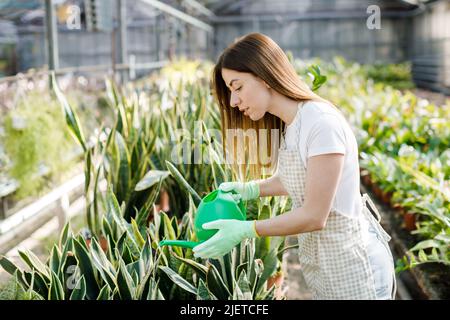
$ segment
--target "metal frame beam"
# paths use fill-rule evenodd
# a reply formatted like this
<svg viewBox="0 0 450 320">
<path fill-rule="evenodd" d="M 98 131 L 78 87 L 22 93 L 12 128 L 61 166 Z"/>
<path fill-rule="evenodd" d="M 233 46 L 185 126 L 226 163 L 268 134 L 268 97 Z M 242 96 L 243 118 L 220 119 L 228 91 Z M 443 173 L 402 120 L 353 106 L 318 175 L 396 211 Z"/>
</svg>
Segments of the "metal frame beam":
<svg viewBox="0 0 450 320">
<path fill-rule="evenodd" d="M 174 8 L 160 1 L 154 0 L 139 0 L 142 2 L 149 5 L 154 7 L 179 19 L 185 22 L 203 30 L 207 32 L 212 33 L 214 29 L 213 26 L 210 25 L 181 11 Z"/>
</svg>

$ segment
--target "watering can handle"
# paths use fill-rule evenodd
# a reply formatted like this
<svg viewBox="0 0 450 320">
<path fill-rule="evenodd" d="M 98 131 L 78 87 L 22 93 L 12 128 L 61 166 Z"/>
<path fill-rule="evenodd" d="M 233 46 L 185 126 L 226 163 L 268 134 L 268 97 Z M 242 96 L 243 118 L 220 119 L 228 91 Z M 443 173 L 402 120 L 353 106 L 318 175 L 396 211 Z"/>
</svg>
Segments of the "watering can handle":
<svg viewBox="0 0 450 320">
<path fill-rule="evenodd" d="M 242 214 L 243 218 L 243 220 L 246 220 L 246 209 L 244 205 L 244 201 L 241 199 L 240 198 L 237 202 L 237 204 Z M 228 191 L 224 191 L 220 190 L 220 191 L 225 192 L 230 192 L 234 194 L 240 194 L 237 191 L 233 190 Z"/>
</svg>

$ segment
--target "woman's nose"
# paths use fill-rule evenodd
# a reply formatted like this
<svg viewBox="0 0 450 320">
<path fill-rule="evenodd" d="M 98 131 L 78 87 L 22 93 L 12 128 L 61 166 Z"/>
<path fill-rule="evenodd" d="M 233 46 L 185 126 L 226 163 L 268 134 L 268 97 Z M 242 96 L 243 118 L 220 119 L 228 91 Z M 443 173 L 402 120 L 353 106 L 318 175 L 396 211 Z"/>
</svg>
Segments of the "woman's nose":
<svg viewBox="0 0 450 320">
<path fill-rule="evenodd" d="M 231 107 L 234 107 L 238 106 L 239 102 L 239 98 L 233 93 L 231 93 L 230 99 L 230 103 Z"/>
</svg>

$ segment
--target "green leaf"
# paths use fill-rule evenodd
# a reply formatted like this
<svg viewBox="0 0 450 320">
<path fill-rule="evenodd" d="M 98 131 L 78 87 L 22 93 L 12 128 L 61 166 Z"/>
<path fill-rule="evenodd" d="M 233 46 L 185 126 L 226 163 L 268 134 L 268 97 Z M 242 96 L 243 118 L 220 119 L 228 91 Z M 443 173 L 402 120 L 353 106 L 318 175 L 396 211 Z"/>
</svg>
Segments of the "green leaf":
<svg viewBox="0 0 450 320">
<path fill-rule="evenodd" d="M 196 294 L 197 292 L 196 288 L 191 284 L 170 268 L 165 266 L 159 266 L 159 270 L 160 268 L 173 282 L 174 283 L 181 288 L 191 293 Z"/>
<path fill-rule="evenodd" d="M 82 147 L 85 153 L 87 151 L 87 147 L 83 132 L 77 116 L 73 109 L 72 109 L 64 95 L 60 90 L 56 80 L 54 72 L 52 72 L 51 77 L 51 81 L 53 90 L 57 98 L 61 105 L 63 113 L 65 116 L 66 122 L 68 126 L 71 133 L 75 139 Z"/>
<path fill-rule="evenodd" d="M 119 202 L 126 201 L 129 190 L 131 172 L 130 171 L 130 158 L 128 150 L 125 142 L 121 134 L 116 130 L 116 143 L 119 153 L 119 162 L 117 188 L 117 198 Z"/>
<path fill-rule="evenodd" d="M 139 230 L 139 228 L 134 219 L 131 219 L 131 225 L 133 230 L 134 238 L 135 238 L 137 243 L 139 247 L 140 248 L 144 247 L 145 241 L 141 234 Z"/>
<path fill-rule="evenodd" d="M 221 277 L 220 274 L 216 268 L 213 264 L 210 264 L 208 270 L 206 283 L 209 290 L 220 300 L 228 300 L 232 295 L 229 290 L 225 283 Z"/>
<path fill-rule="evenodd" d="M 33 270 L 37 271 L 41 274 L 48 280 L 50 280 L 51 276 L 49 269 L 46 265 L 44 265 L 34 253 L 29 250 L 22 251 L 18 250 L 19 254 L 24 262 Z"/>
<path fill-rule="evenodd" d="M 77 281 L 76 285 L 71 294 L 69 300 L 84 300 L 86 296 L 86 282 L 84 278 L 84 276 L 81 276 L 79 280 Z"/>
<path fill-rule="evenodd" d="M 176 181 L 183 187 L 191 194 L 196 205 L 197 207 L 200 202 L 201 202 L 201 198 L 198 194 L 189 184 L 184 178 L 181 174 L 172 163 L 166 160 L 166 165 L 168 169 Z"/>
<path fill-rule="evenodd" d="M 58 277 L 60 274 L 60 266 L 61 268 L 60 254 L 58 249 L 56 245 L 52 248 L 52 249 L 50 257 L 50 268 Z"/>
<path fill-rule="evenodd" d="M 128 273 L 127 269 L 123 260 L 119 258 L 119 267 L 116 279 L 118 291 L 120 296 L 122 300 L 132 300 L 134 295 L 135 289 L 131 275 Z"/>
<path fill-rule="evenodd" d="M 170 173 L 169 171 L 153 170 L 149 170 L 145 175 L 136 185 L 134 190 L 137 191 L 142 191 L 147 189 L 151 187 L 157 183 L 161 180 L 164 180 Z"/>
<path fill-rule="evenodd" d="M 74 241 L 75 255 L 78 261 L 78 265 L 81 273 L 84 277 L 86 282 L 86 294 L 88 299 L 93 300 L 98 296 L 99 290 L 98 286 L 92 265 L 92 261 L 85 247 L 76 239 Z"/>
<path fill-rule="evenodd" d="M 48 295 L 48 300 L 64 300 L 64 290 L 60 281 L 56 274 L 52 271 L 51 272 L 51 278 L 50 289 Z"/>
<path fill-rule="evenodd" d="M 197 299 L 200 300 L 217 300 L 217 298 L 211 293 L 207 287 L 205 282 L 201 279 L 200 278 L 199 283 L 197 290 Z"/>
<path fill-rule="evenodd" d="M 96 300 L 111 300 L 111 291 L 110 287 L 106 284 L 105 284 L 100 291 L 100 292 Z"/>
<path fill-rule="evenodd" d="M 180 261 L 184 263 L 192 269 L 200 278 L 205 280 L 207 275 L 208 269 L 207 267 L 193 260 L 185 258 L 179 256 L 174 253 L 172 253 L 173 256 Z"/>
<path fill-rule="evenodd" d="M 92 263 L 99 272 L 104 281 L 111 287 L 109 288 L 113 288 L 117 285 L 114 280 L 114 275 L 116 272 L 114 267 L 108 259 L 98 243 L 95 237 L 93 237 L 91 243 L 91 249 L 90 251 L 92 259 Z"/>
<path fill-rule="evenodd" d="M 70 234 L 71 236 L 70 227 L 70 222 L 67 222 L 64 227 L 60 235 L 59 242 L 59 248 L 61 248 L 61 250 L 66 243 L 69 236 Z"/>
</svg>

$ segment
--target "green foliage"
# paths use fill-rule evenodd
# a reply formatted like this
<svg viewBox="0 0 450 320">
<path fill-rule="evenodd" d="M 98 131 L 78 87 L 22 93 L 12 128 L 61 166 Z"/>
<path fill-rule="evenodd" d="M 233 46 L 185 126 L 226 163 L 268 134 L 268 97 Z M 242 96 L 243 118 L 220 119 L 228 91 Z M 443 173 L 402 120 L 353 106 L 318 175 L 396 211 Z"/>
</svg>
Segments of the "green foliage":
<svg viewBox="0 0 450 320">
<path fill-rule="evenodd" d="M 47 95 L 36 92 L 32 92 L 20 100 L 14 109 L 7 113 L 3 121 L 5 132 L 2 143 L 10 162 L 8 173 L 10 177 L 16 179 L 19 183 L 18 198 L 37 193 L 44 184 L 46 177 L 40 174 L 46 169 L 55 176 L 74 164 L 67 157 L 75 146 L 71 143 L 59 106 Z"/>
<path fill-rule="evenodd" d="M 367 75 L 367 77 L 372 79 L 376 82 L 391 86 L 397 89 L 411 89 L 415 87 L 414 83 L 412 81 L 411 68 L 411 64 L 407 62 L 403 63 L 397 64 L 377 64 L 364 66 L 364 69 Z"/>
</svg>

